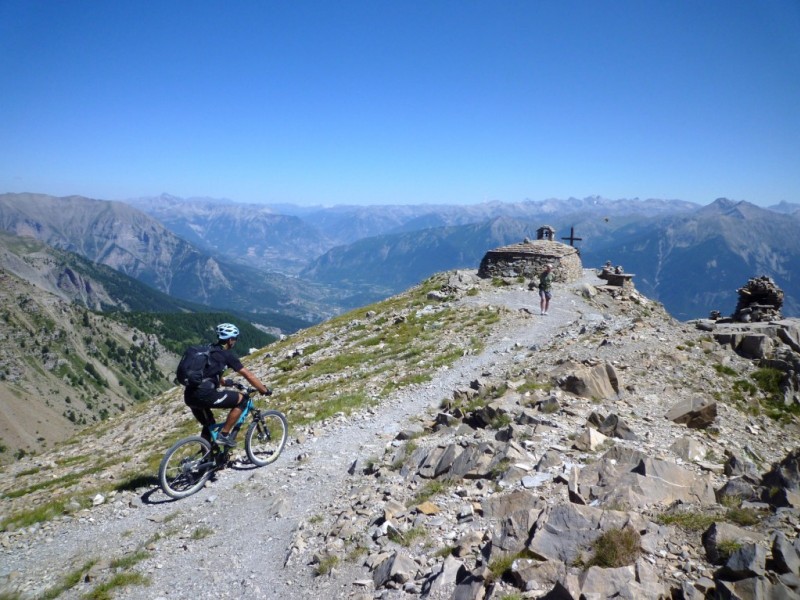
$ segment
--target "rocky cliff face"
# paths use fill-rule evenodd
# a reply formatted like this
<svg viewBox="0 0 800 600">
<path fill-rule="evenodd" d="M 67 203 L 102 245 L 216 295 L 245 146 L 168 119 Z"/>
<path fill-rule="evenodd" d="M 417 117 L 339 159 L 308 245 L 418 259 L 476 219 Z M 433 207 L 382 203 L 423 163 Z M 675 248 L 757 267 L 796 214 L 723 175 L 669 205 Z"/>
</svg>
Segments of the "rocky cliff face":
<svg viewBox="0 0 800 600">
<path fill-rule="evenodd" d="M 152 479 L 160 456 L 173 440 L 196 430 L 174 390 L 80 438 L 80 443 L 21 461 L 1 473 L 0 492 L 4 493 L 1 575 L 9 592 L 30 598 L 61 591 L 67 598 L 114 585 L 119 598 L 202 597 L 211 589 L 220 597 L 372 598 L 796 598 L 800 592 L 798 424 L 793 405 L 768 385 L 777 373 L 692 323 L 680 323 L 635 290 L 606 287 L 588 270 L 580 283 L 557 284 L 549 316 L 531 315 L 536 298 L 514 279 L 501 286 L 464 271 L 438 275 L 410 292 L 303 331 L 250 357 L 247 366 L 280 392 L 270 403 L 288 413 L 292 440 L 275 466 L 251 470 L 245 458 L 196 495 L 173 504 L 163 496 Z"/>
</svg>

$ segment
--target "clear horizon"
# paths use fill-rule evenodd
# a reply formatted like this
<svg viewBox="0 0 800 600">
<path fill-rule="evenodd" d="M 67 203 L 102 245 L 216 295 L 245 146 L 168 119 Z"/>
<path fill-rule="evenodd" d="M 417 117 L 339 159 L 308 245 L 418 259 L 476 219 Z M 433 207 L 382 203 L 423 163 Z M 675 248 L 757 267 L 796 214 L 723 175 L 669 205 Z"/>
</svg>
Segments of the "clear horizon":
<svg viewBox="0 0 800 600">
<path fill-rule="evenodd" d="M 800 3 L 790 0 L 755 3 L 742 0 L 676 1 L 455 2 L 401 3 L 378 0 L 335 3 L 307 1 L 223 5 L 205 0 L 147 4 L 124 2 L 5 0 L 0 6 L 0 192 L 24 192 L 118 200 L 161 195 L 224 198 L 237 202 L 298 205 L 465 204 L 590 197 L 676 199 L 706 205 L 721 197 L 765 206 L 800 202 Z"/>
</svg>

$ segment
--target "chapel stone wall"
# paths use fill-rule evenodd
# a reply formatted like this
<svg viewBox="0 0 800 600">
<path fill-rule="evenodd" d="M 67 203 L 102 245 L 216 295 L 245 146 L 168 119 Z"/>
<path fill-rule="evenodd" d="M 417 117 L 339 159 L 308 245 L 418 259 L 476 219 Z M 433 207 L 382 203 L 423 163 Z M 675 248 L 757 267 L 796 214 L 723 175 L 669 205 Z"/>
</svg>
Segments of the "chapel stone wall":
<svg viewBox="0 0 800 600">
<path fill-rule="evenodd" d="M 547 264 L 552 264 L 555 276 L 555 280 L 559 282 L 570 282 L 579 280 L 582 276 L 583 267 L 577 248 L 558 242 L 546 240 L 526 240 L 520 243 L 513 244 L 488 251 L 484 256 L 479 267 L 478 276 L 485 278 L 500 277 L 504 278 L 523 277 L 530 279 L 537 278 Z"/>
</svg>

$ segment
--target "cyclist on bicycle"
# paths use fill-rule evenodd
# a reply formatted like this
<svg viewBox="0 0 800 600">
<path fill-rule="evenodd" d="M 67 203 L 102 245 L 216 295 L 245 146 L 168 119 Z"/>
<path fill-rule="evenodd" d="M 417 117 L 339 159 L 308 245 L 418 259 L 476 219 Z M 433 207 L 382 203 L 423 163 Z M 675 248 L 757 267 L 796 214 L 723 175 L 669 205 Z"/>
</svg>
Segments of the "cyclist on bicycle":
<svg viewBox="0 0 800 600">
<path fill-rule="evenodd" d="M 203 426 L 202 437 L 210 441 L 211 435 L 208 427 L 215 422 L 210 408 L 231 408 L 227 418 L 217 437 L 217 443 L 227 447 L 235 447 L 236 443 L 231 430 L 242 413 L 246 400 L 244 395 L 235 390 L 218 388 L 224 385 L 229 386 L 233 384 L 232 380 L 220 378 L 226 368 L 230 368 L 244 378 L 263 395 L 269 394 L 268 388 L 244 366 L 232 350 L 238 339 L 239 330 L 234 324 L 223 323 L 216 326 L 217 343 L 211 346 L 205 377 L 198 387 L 186 387 L 184 394 L 184 401 L 190 408 L 194 416 Z"/>
</svg>

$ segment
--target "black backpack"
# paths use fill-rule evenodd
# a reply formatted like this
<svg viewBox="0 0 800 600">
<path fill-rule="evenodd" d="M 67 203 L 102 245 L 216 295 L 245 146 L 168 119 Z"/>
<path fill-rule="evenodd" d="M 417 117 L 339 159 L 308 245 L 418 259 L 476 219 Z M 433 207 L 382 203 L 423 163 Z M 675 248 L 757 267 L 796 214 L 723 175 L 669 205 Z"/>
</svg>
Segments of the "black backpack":
<svg viewBox="0 0 800 600">
<path fill-rule="evenodd" d="M 176 369 L 176 381 L 181 384 L 187 387 L 198 387 L 202 381 L 210 375 L 207 374 L 210 357 L 211 345 L 195 345 L 187 348 L 182 357 Z"/>
</svg>

